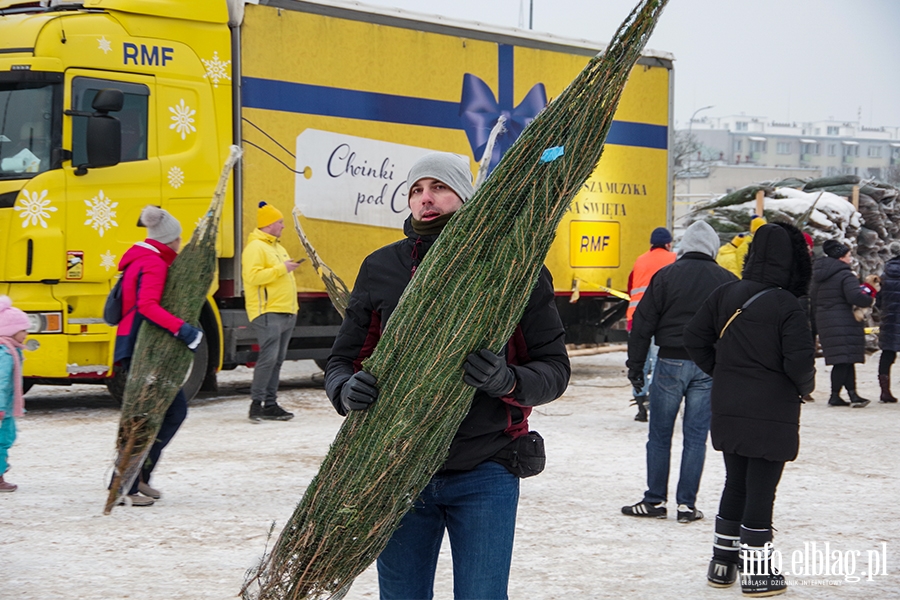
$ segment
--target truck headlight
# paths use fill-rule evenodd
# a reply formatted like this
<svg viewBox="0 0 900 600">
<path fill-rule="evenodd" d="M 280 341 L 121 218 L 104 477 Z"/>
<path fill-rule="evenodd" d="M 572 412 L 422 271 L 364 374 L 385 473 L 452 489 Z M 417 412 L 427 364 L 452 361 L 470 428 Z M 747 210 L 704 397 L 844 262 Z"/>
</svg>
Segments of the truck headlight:
<svg viewBox="0 0 900 600">
<path fill-rule="evenodd" d="M 62 333 L 62 312 L 42 312 L 40 313 L 26 313 L 30 323 L 30 325 L 27 331 L 29 334 L 46 333 Z"/>
</svg>

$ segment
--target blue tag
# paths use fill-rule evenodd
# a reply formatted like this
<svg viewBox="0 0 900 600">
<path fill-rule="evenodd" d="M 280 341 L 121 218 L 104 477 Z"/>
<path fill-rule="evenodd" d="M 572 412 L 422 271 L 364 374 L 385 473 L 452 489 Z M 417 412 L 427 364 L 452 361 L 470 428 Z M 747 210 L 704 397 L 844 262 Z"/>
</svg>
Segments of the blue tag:
<svg viewBox="0 0 900 600">
<path fill-rule="evenodd" d="M 559 146 L 546 149 L 542 154 L 540 161 L 544 163 L 552 162 L 557 159 L 564 154 L 564 146 Z"/>
</svg>

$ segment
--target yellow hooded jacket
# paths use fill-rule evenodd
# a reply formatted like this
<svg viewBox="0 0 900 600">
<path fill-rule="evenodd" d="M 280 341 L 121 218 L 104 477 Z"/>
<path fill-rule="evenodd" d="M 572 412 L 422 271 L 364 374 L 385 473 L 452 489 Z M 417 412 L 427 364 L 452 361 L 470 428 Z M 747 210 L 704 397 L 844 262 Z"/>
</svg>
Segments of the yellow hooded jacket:
<svg viewBox="0 0 900 600">
<path fill-rule="evenodd" d="M 720 247 L 716 260 L 719 265 L 731 272 L 739 278 L 741 278 L 745 259 L 749 249 L 749 245 L 752 239 L 752 235 L 743 237 L 735 236 L 732 240 Z"/>
<path fill-rule="evenodd" d="M 245 301 L 248 317 L 251 322 L 262 313 L 277 313 L 296 314 L 298 310 L 297 290 L 295 278 L 288 272 L 284 263 L 291 258 L 275 236 L 256 229 L 249 235 L 247 244 L 242 254 L 242 273 L 245 290 Z"/>
</svg>

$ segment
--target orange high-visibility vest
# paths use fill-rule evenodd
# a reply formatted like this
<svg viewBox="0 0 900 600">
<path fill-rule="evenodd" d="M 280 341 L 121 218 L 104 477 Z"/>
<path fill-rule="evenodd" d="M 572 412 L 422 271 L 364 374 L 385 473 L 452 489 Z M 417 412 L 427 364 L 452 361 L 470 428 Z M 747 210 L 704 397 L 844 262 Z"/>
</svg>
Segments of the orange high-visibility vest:
<svg viewBox="0 0 900 600">
<path fill-rule="evenodd" d="M 652 278 L 655 273 L 676 260 L 676 254 L 663 248 L 654 248 L 636 258 L 631 277 L 630 300 L 626 315 L 629 330 L 636 308 Z"/>
</svg>

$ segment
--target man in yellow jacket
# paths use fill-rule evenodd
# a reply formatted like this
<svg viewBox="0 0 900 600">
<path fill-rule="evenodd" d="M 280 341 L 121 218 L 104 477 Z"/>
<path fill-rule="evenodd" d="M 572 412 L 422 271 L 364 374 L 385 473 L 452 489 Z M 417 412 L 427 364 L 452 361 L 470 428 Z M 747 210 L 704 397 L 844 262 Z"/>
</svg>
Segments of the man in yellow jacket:
<svg viewBox="0 0 900 600">
<path fill-rule="evenodd" d="M 296 282 L 292 274 L 302 261 L 293 260 L 278 240 L 284 228 L 284 218 L 279 210 L 265 202 L 260 202 L 257 217 L 258 228 L 251 233 L 242 255 L 242 272 L 245 291 L 245 305 L 252 328 L 256 334 L 259 348 L 251 388 L 251 402 L 249 417 L 251 421 L 270 420 L 290 420 L 294 415 L 276 404 L 281 367 L 286 355 L 290 338 L 297 318 L 298 306 Z"/>
</svg>

